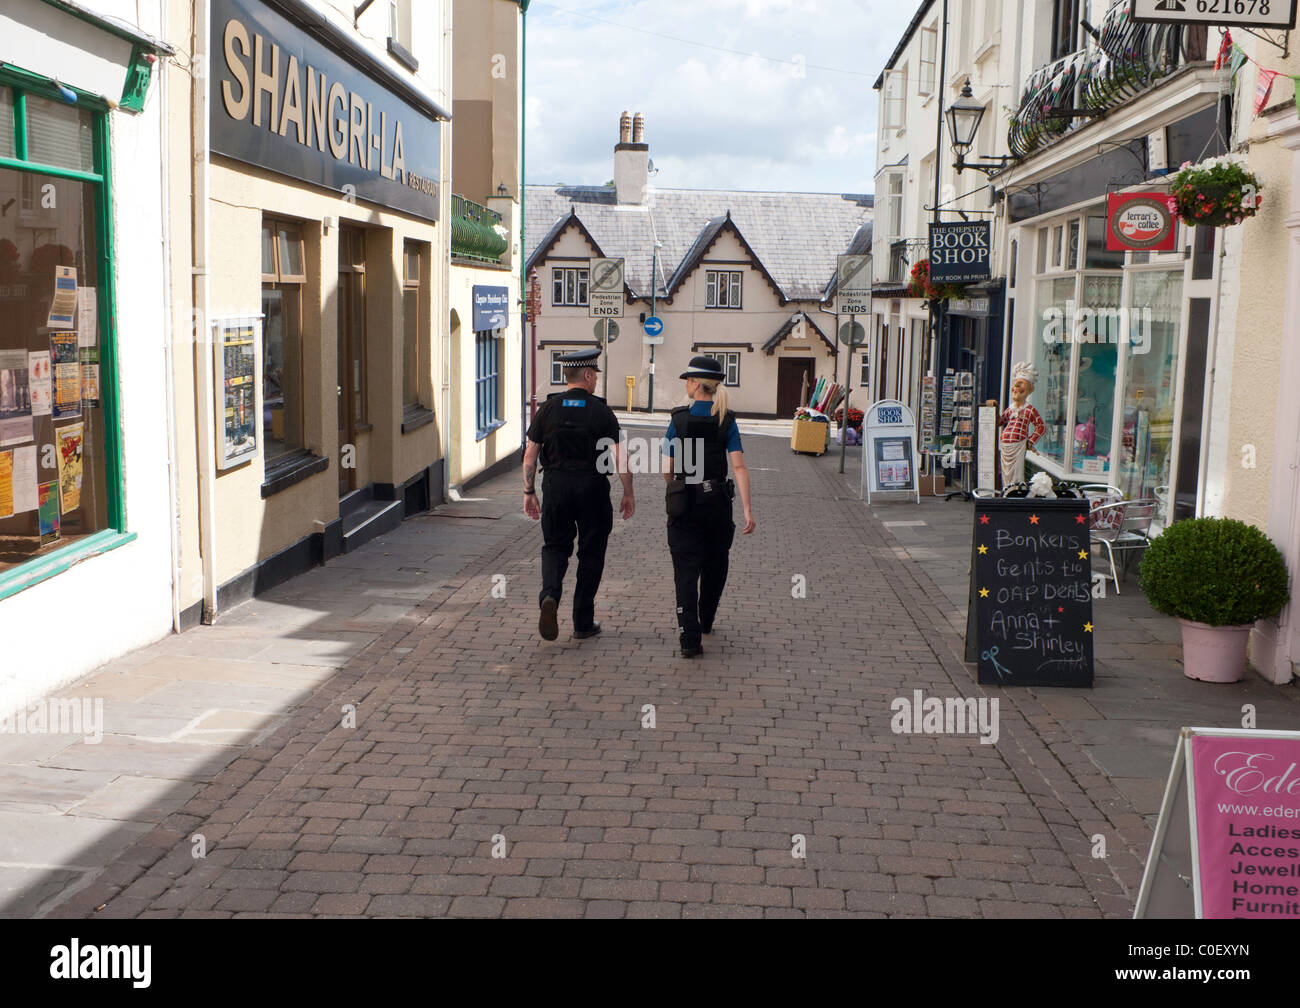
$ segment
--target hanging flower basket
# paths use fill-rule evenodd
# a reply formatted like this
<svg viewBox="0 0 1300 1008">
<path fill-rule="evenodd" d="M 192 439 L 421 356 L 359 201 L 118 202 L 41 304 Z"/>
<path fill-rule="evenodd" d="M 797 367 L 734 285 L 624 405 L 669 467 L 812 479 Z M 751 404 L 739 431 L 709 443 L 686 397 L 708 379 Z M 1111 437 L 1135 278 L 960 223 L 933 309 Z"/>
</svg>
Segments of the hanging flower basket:
<svg viewBox="0 0 1300 1008">
<path fill-rule="evenodd" d="M 934 302 L 940 302 L 963 297 L 965 292 L 965 285 L 944 283 L 935 284 L 930 281 L 929 269 L 930 263 L 928 259 L 921 259 L 911 269 L 908 293 L 910 297 L 922 298 Z"/>
<path fill-rule="evenodd" d="M 1199 226 L 1220 227 L 1238 224 L 1256 214 L 1262 201 L 1260 193 L 1262 186 L 1257 177 L 1239 164 L 1225 158 L 1215 158 L 1195 166 L 1185 163 L 1174 179 L 1171 190 L 1179 216 L 1188 223 Z"/>
</svg>

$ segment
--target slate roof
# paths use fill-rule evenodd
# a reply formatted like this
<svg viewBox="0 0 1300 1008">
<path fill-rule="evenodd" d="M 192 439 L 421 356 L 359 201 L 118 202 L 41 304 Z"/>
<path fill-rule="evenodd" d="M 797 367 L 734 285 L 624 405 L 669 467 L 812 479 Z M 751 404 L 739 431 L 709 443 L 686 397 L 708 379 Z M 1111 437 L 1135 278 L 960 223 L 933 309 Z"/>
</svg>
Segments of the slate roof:
<svg viewBox="0 0 1300 1008">
<path fill-rule="evenodd" d="M 868 225 L 865 248 L 869 250 L 873 197 L 868 194 L 837 194 L 668 189 L 648 191 L 645 206 L 617 205 L 613 186 L 527 185 L 525 230 L 527 269 L 559 237 L 572 211 L 605 256 L 625 258 L 625 280 L 634 295 L 649 296 L 654 238 L 662 242 L 658 265 L 658 290 L 662 294 L 681 266 L 699 257 L 719 232 L 728 216 L 787 300 L 820 300 L 835 272 L 836 256 L 862 240 L 862 225 Z"/>
</svg>

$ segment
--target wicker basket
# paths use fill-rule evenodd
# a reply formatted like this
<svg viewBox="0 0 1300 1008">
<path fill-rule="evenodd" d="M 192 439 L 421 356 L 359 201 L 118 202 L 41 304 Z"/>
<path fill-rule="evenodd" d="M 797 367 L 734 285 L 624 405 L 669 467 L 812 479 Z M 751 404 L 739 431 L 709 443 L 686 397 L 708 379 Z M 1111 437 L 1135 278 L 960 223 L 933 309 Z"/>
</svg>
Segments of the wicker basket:
<svg viewBox="0 0 1300 1008">
<path fill-rule="evenodd" d="M 794 419 L 791 446 L 794 451 L 821 455 L 825 453 L 829 435 L 829 424 L 799 419 Z"/>
</svg>

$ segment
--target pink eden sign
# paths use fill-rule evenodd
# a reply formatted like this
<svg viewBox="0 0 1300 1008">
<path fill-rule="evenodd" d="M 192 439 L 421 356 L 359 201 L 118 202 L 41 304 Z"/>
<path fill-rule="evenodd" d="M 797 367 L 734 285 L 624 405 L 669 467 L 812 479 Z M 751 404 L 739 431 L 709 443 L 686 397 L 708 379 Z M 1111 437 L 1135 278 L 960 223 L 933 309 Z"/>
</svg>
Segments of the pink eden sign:
<svg viewBox="0 0 1300 1008">
<path fill-rule="evenodd" d="M 1195 807 L 1195 864 L 1203 918 L 1276 918 L 1300 920 L 1300 738 L 1252 737 L 1243 733 L 1229 736 L 1195 735 L 1190 739 Z"/>
</svg>

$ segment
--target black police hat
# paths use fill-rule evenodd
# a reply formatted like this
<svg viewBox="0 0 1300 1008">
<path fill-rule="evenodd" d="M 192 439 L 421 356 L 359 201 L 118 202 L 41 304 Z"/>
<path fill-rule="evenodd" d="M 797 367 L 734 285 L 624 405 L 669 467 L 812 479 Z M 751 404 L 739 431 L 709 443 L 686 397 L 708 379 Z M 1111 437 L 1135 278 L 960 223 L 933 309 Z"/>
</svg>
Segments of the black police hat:
<svg viewBox="0 0 1300 1008">
<path fill-rule="evenodd" d="M 591 348 L 573 352 L 559 356 L 557 359 L 561 364 L 564 370 L 583 368 L 591 368 L 600 372 L 597 362 L 601 353 L 600 348 Z"/>
<path fill-rule="evenodd" d="M 706 356 L 696 356 L 691 359 L 689 368 L 679 377 L 683 379 L 692 378 L 721 381 L 725 380 L 725 371 L 722 364 L 714 358 Z"/>
</svg>

